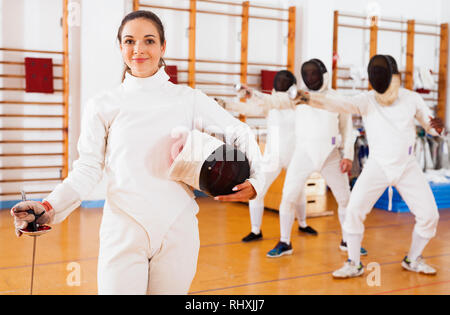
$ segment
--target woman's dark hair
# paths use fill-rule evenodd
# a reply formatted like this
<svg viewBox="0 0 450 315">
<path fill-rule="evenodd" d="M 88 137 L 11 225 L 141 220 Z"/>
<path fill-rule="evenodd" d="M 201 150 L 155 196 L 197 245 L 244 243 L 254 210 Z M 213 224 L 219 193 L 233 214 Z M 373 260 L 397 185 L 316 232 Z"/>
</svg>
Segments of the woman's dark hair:
<svg viewBox="0 0 450 315">
<path fill-rule="evenodd" d="M 164 27 L 161 21 L 157 15 L 150 11 L 144 10 L 137 10 L 139 11 L 134 11 L 125 16 L 122 21 L 117 34 L 117 39 L 121 45 L 122 33 L 123 29 L 126 24 L 130 21 L 141 18 L 146 19 L 154 24 L 157 29 L 159 36 L 161 45 L 165 44 L 165 36 Z M 122 82 L 125 77 L 125 73 L 131 69 L 125 64 L 125 68 L 123 73 Z M 162 57 L 159 63 L 159 67 L 166 65 Z"/>
</svg>

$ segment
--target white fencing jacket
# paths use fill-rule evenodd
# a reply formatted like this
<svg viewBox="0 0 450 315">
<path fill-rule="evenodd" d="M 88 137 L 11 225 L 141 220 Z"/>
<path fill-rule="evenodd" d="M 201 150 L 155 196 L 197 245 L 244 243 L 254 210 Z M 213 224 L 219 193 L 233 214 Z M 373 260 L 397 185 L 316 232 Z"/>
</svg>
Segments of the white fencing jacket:
<svg viewBox="0 0 450 315">
<path fill-rule="evenodd" d="M 252 97 L 245 102 L 226 102 L 226 109 L 239 112 L 244 115 L 257 116 L 263 116 L 267 117 L 267 135 L 266 144 L 264 150 L 264 159 L 266 163 L 271 163 L 278 162 L 276 168 L 287 167 L 291 159 L 295 145 L 294 133 L 295 127 L 295 117 L 294 112 L 295 106 L 286 92 L 278 92 L 273 90 L 271 95 L 254 90 Z"/>
<path fill-rule="evenodd" d="M 185 184 L 169 180 L 168 175 L 171 158 L 171 147 L 178 139 L 172 136 L 176 130 L 194 130 L 194 121 L 201 119 L 205 129 L 223 130 L 226 144 L 234 145 L 248 156 L 251 169 L 251 176 L 249 180 L 258 194 L 263 188 L 263 179 L 260 169 L 261 154 L 253 133 L 247 125 L 234 118 L 213 100 L 200 91 L 184 86 L 172 84 L 163 67 L 155 75 L 145 78 L 137 78 L 127 73 L 125 80 L 121 85 L 90 100 L 83 115 L 81 133 L 78 144 L 79 157 L 68 177 L 45 199 L 52 205 L 56 212 L 54 223 L 62 222 L 89 194 L 104 175 L 107 181 L 107 191 L 105 209 L 112 208 L 120 209 L 129 215 L 146 229 L 152 241 L 159 241 L 183 209 L 189 208 L 199 211 L 192 192 Z"/>
<path fill-rule="evenodd" d="M 369 154 L 369 159 L 374 159 L 381 166 L 391 185 L 395 185 L 398 180 L 403 173 L 409 161 L 415 159 L 414 154 L 414 145 L 416 138 L 416 134 L 415 119 L 419 122 L 429 134 L 438 136 L 438 133 L 430 127 L 429 118 L 432 114 L 419 94 L 400 87 L 398 99 L 391 106 L 383 106 L 378 103 L 375 98 L 375 92 L 371 91 L 350 97 L 332 97 L 328 95 L 312 94 L 310 105 L 316 107 L 335 112 L 346 113 L 352 113 L 361 115 L 368 139 L 370 153 Z"/>
<path fill-rule="evenodd" d="M 268 94 L 253 90 L 253 94 L 251 98 L 247 99 L 246 102 L 226 102 L 226 108 L 227 110 L 239 112 L 241 114 L 249 116 L 267 116 L 270 111 L 274 109 L 294 109 L 294 105 L 288 96 L 287 92 L 278 92 L 273 89 L 272 94 Z"/>
<path fill-rule="evenodd" d="M 297 106 L 296 111 L 296 132 L 297 146 L 304 149 L 308 154 L 318 170 L 322 169 L 324 163 L 335 147 L 339 147 L 342 151 L 343 158 L 353 160 L 354 156 L 354 146 L 355 138 L 353 134 L 353 126 L 351 114 L 345 113 L 333 113 L 328 111 L 307 106 Z M 325 87 L 320 92 L 321 95 L 333 97 L 339 95 L 333 90 Z"/>
<path fill-rule="evenodd" d="M 295 106 L 293 102 L 286 92 L 277 92 L 270 95 L 264 94 L 262 98 L 264 101 L 264 108 L 271 109 L 282 109 L 295 108 L 295 124 L 295 130 L 290 131 L 295 135 L 295 143 L 292 143 L 292 147 L 296 146 L 304 149 L 314 162 L 317 170 L 322 169 L 324 163 L 327 159 L 329 155 L 335 147 L 341 147 L 343 151 L 343 158 L 353 160 L 354 154 L 354 142 L 352 118 L 350 114 L 345 113 L 339 114 L 320 109 L 313 108 L 308 106 Z M 323 95 L 338 95 L 335 91 L 325 87 L 319 92 Z"/>
</svg>

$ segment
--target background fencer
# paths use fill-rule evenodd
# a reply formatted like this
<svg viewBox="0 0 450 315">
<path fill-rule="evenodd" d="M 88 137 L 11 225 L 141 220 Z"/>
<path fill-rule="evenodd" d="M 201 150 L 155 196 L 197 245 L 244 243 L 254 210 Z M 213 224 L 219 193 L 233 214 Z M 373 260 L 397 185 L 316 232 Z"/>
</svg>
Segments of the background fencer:
<svg viewBox="0 0 450 315">
<path fill-rule="evenodd" d="M 244 87 L 249 104 L 255 104 L 259 109 L 263 109 L 263 113 L 267 118 L 267 135 L 263 158 L 264 164 L 263 170 L 265 183 L 262 192 L 254 199 L 249 201 L 249 208 L 251 223 L 251 232 L 241 240 L 244 242 L 249 242 L 262 239 L 261 227 L 264 210 L 264 199 L 267 192 L 271 185 L 278 176 L 283 168 L 286 169 L 290 162 L 294 150 L 295 142 L 295 124 L 294 111 L 292 108 L 284 109 L 277 109 L 281 107 L 287 107 L 281 103 L 293 103 L 286 93 L 291 88 L 296 89 L 296 85 L 297 81 L 295 77 L 290 71 L 282 70 L 275 75 L 273 85 L 273 90 L 271 95 L 263 94 L 248 88 Z M 299 231 L 305 233 L 313 235 L 317 235 L 316 231 L 306 223 L 306 196 L 301 196 L 295 206 L 297 220 L 299 225 Z M 240 103 L 243 108 L 248 111 L 249 107 L 245 105 L 247 103 Z M 233 107 L 237 108 L 237 104 Z"/>
<path fill-rule="evenodd" d="M 438 136 L 443 133 L 443 122 L 438 118 L 433 118 L 429 109 L 419 94 L 400 87 L 401 80 L 395 59 L 388 55 L 377 55 L 371 58 L 368 67 L 369 80 L 374 90 L 351 97 L 337 97 L 299 91 L 298 102 L 334 112 L 361 114 L 369 143 L 370 155 L 352 191 L 345 218 L 344 229 L 347 234 L 348 250 L 349 259 L 342 268 L 332 273 L 335 278 L 346 278 L 360 276 L 365 272 L 360 260 L 360 246 L 364 231 L 364 220 L 376 202 L 388 186 L 395 186 L 415 217 L 415 223 L 410 250 L 401 263 L 403 268 L 415 272 L 427 274 L 435 274 L 436 270 L 424 262 L 421 256 L 424 249 L 436 232 L 439 216 L 436 203 L 431 189 L 414 156 L 414 145 L 416 137 L 416 119 L 430 135 Z"/>
<path fill-rule="evenodd" d="M 305 198 L 304 188 L 307 180 L 313 172 L 320 172 L 332 192 L 338 204 L 338 216 L 341 223 L 343 223 L 350 192 L 348 173 L 351 169 L 354 152 L 354 140 L 352 120 L 351 115 L 332 113 L 322 110 L 304 106 L 298 106 L 295 110 L 295 150 L 288 166 L 280 207 L 280 240 L 272 250 L 268 252 L 268 257 L 277 257 L 292 253 L 291 234 L 292 225 L 294 221 L 294 211 L 298 201 Z M 329 77 L 326 67 L 320 59 L 312 59 L 302 64 L 301 71 L 302 79 L 308 90 L 317 92 L 322 95 L 336 95 L 335 91 L 329 88 Z M 341 250 L 347 250 L 346 234 L 342 232 Z M 363 255 L 367 254 L 366 249 L 360 248 Z M 339 149 L 342 148 L 342 155 Z"/>
<path fill-rule="evenodd" d="M 58 223 L 64 220 L 92 190 L 104 174 L 107 179 L 107 194 L 100 231 L 100 245 L 98 265 L 98 290 L 100 294 L 186 294 L 195 275 L 199 248 L 199 235 L 196 215 L 198 208 L 191 189 L 183 183 L 168 179 L 168 173 L 172 158 L 171 149 L 178 139 L 171 135 L 176 128 L 194 130 L 194 120 L 201 118 L 205 127 L 214 126 L 224 131 L 227 144 L 233 144 L 248 157 L 250 168 L 250 179 L 235 187 L 235 193 L 216 197 L 224 201 L 248 201 L 262 191 L 262 183 L 258 165 L 261 158 L 259 148 L 249 127 L 233 117 L 210 98 L 198 90 L 170 83 L 164 69 L 163 57 L 166 45 L 163 25 L 158 17 L 150 11 L 136 11 L 127 15 L 122 21 L 117 35 L 126 69 L 124 80 L 120 86 L 102 93 L 90 100 L 85 111 L 78 145 L 79 157 L 68 177 L 46 198 L 43 205 L 32 200 L 15 205 L 13 214 L 17 231 L 35 218 L 23 211 L 33 208 L 37 214 L 45 212 L 38 223 Z"/>
</svg>

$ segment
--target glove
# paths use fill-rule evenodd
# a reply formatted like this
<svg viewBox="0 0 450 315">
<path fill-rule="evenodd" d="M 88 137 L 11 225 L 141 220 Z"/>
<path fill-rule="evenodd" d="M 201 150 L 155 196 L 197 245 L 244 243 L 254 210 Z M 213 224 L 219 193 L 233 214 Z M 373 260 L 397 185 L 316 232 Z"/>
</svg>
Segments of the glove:
<svg viewBox="0 0 450 315">
<path fill-rule="evenodd" d="M 311 95 L 306 91 L 298 89 L 295 99 L 293 100 L 296 105 L 303 104 L 309 104 Z"/>
<path fill-rule="evenodd" d="M 243 98 L 248 99 L 252 97 L 253 95 L 253 90 L 243 84 L 237 84 L 235 87 L 235 89 L 239 98 Z"/>
<path fill-rule="evenodd" d="M 36 223 L 39 225 L 47 224 L 51 222 L 55 215 L 55 211 L 50 204 L 46 201 L 43 203 L 36 201 L 22 201 L 14 206 L 11 210 L 11 214 L 14 218 L 15 231 L 17 236 L 20 237 L 23 233 L 19 230 L 26 228 L 28 224 L 35 220 L 35 213 L 38 218 Z M 30 210 L 34 210 L 34 214 L 26 212 Z"/>
<path fill-rule="evenodd" d="M 442 131 L 444 130 L 445 126 L 443 122 L 440 118 L 434 118 L 430 116 L 430 126 L 435 129 L 438 134 L 441 135 L 442 135 Z"/>
</svg>

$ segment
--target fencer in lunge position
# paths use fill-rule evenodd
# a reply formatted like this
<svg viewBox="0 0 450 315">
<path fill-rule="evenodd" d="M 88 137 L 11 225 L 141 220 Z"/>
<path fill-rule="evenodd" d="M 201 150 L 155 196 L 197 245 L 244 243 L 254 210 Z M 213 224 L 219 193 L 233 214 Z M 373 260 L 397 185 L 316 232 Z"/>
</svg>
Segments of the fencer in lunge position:
<svg viewBox="0 0 450 315">
<path fill-rule="evenodd" d="M 280 240 L 272 250 L 267 253 L 268 257 L 279 257 L 293 252 L 291 241 L 291 232 L 294 219 L 294 210 L 298 201 L 305 198 L 304 186 L 307 180 L 313 172 L 319 172 L 324 178 L 331 190 L 338 204 L 338 213 L 339 221 L 343 224 L 350 193 L 348 173 L 352 166 L 354 147 L 354 141 L 352 119 L 351 115 L 332 113 L 322 110 L 304 106 L 298 106 L 295 110 L 295 149 L 287 170 L 280 207 Z M 320 59 L 312 59 L 302 64 L 301 73 L 304 83 L 309 91 L 314 91 L 322 95 L 336 95 L 336 92 L 329 88 L 329 77 L 327 69 Z M 342 239 L 339 247 L 343 251 L 347 250 L 347 236 L 342 230 Z M 366 255 L 366 250 L 361 247 L 361 254 Z"/>
<path fill-rule="evenodd" d="M 120 86 L 100 94 L 89 101 L 84 113 L 78 148 L 80 156 L 69 175 L 43 202 L 28 201 L 17 204 L 12 211 L 17 232 L 34 219 L 34 215 L 28 215 L 25 211 L 32 208 L 37 215 L 46 212 L 39 220 L 40 224 L 61 222 L 87 197 L 104 174 L 107 179 L 107 194 L 100 231 L 100 247 L 98 263 L 98 290 L 100 294 L 186 294 L 195 275 L 199 250 L 199 237 L 197 215 L 198 208 L 191 190 L 183 183 L 170 179 L 168 175 L 171 163 L 179 157 L 171 151 L 178 140 L 171 133 L 180 128 L 188 130 L 194 130 L 194 120 L 201 118 L 205 127 L 214 126 L 226 132 L 226 144 L 235 146 L 248 157 L 250 178 L 234 188 L 234 193 L 215 198 L 224 201 L 248 201 L 260 192 L 263 185 L 258 167 L 261 155 L 253 134 L 248 126 L 233 117 L 210 98 L 200 91 L 170 83 L 163 66 L 163 57 L 166 45 L 163 25 L 158 17 L 150 11 L 136 11 L 127 15 L 123 20 L 117 35 L 124 61 L 127 67 L 124 80 Z M 200 185 L 214 181 L 214 188 L 218 188 L 213 174 L 208 174 L 209 167 L 205 167 L 205 181 L 196 182 Z M 187 170 L 177 164 L 174 175 Z M 215 149 L 220 145 L 212 140 L 209 150 Z M 185 157 L 183 150 L 179 154 Z"/>
<path fill-rule="evenodd" d="M 261 228 L 264 210 L 264 198 L 270 186 L 279 175 L 282 169 L 287 169 L 294 151 L 295 143 L 295 114 L 293 108 L 281 109 L 278 108 L 285 108 L 285 103 L 293 103 L 286 92 L 293 87 L 296 91 L 296 85 L 297 81 L 294 75 L 289 70 L 281 70 L 275 75 L 273 85 L 273 90 L 271 95 L 260 93 L 244 86 L 249 103 L 254 104 L 262 110 L 267 119 L 267 134 L 263 160 L 264 162 L 263 172 L 265 181 L 263 190 L 257 197 L 249 202 L 249 208 L 251 224 L 251 232 L 241 240 L 244 242 L 249 242 L 262 239 L 262 235 Z M 298 224 L 298 230 L 303 233 L 313 235 L 318 235 L 317 231 L 306 224 L 306 196 L 301 196 L 295 206 L 295 212 Z M 242 103 L 244 107 L 247 103 Z"/>
<path fill-rule="evenodd" d="M 354 186 L 346 212 L 344 227 L 347 237 L 349 259 L 344 266 L 333 273 L 334 278 L 347 278 L 360 276 L 365 272 L 360 260 L 360 246 L 364 231 L 364 220 L 384 191 L 390 186 L 395 186 L 415 217 L 415 222 L 410 250 L 401 264 L 404 269 L 415 272 L 427 274 L 435 274 L 436 270 L 425 262 L 421 256 L 425 247 L 435 235 L 439 218 L 437 207 L 432 191 L 414 156 L 414 145 L 416 137 L 416 119 L 430 135 L 439 136 L 443 131 L 443 122 L 438 118 L 432 118 L 431 112 L 419 94 L 400 87 L 400 76 L 395 59 L 388 55 L 376 55 L 370 59 L 368 67 L 369 80 L 374 90 L 351 97 L 339 97 L 299 91 L 298 102 L 334 112 L 361 114 L 368 139 L 370 152 L 368 160 Z"/>
</svg>

